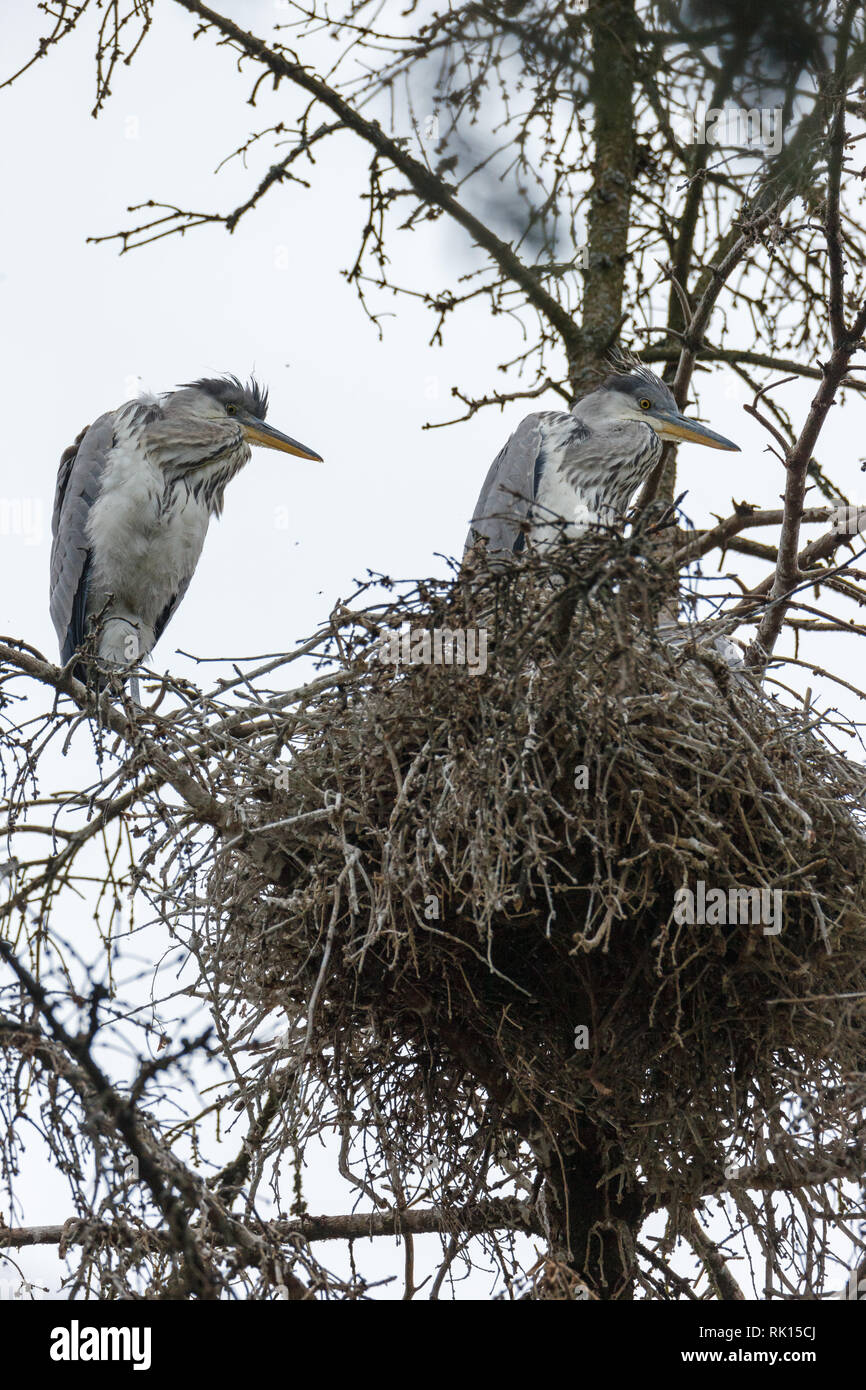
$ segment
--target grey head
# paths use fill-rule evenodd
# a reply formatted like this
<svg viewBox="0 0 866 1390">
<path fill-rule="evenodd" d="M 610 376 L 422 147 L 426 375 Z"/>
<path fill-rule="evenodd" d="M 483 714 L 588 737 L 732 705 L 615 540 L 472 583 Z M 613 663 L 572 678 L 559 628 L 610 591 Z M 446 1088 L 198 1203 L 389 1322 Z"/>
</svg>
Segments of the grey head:
<svg viewBox="0 0 866 1390">
<path fill-rule="evenodd" d="M 730 440 L 682 414 L 670 389 L 657 375 L 631 354 L 620 353 L 610 359 L 614 369 L 596 390 L 580 400 L 573 409 L 574 415 L 594 426 L 640 420 L 647 425 L 663 440 L 676 443 L 688 441 L 723 450 L 739 451 L 739 447 Z"/>
<path fill-rule="evenodd" d="M 205 377 L 183 384 L 170 394 L 175 396 L 184 390 L 203 393 L 223 406 L 232 406 L 264 421 L 268 408 L 268 390 L 253 377 L 245 384 L 235 375 L 228 374 L 220 377 Z"/>
<path fill-rule="evenodd" d="M 268 408 L 268 391 L 252 377 L 245 385 L 237 376 L 227 375 L 220 377 L 200 378 L 164 395 L 159 402 L 163 419 L 178 427 L 187 419 L 193 424 L 206 421 L 217 423 L 233 420 L 240 428 L 246 444 L 264 446 L 320 462 L 322 457 L 307 446 L 286 435 L 265 422 Z"/>
</svg>

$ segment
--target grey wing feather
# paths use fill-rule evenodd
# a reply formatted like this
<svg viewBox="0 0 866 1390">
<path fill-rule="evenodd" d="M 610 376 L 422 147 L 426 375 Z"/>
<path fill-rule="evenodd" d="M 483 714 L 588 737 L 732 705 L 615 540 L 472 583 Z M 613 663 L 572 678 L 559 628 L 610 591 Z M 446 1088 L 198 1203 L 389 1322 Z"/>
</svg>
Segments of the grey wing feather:
<svg viewBox="0 0 866 1390">
<path fill-rule="evenodd" d="M 64 452 L 59 466 L 52 522 L 53 537 L 50 568 L 50 612 L 56 630 L 64 665 L 85 637 L 87 593 L 90 564 L 90 551 L 86 528 L 89 511 L 99 494 L 102 476 L 112 444 L 114 412 L 102 416 L 80 434 L 74 444 Z"/>
<path fill-rule="evenodd" d="M 548 413 L 532 414 L 525 418 L 511 436 L 492 464 L 482 487 L 472 520 L 466 544 L 466 551 L 481 537 L 487 537 L 488 553 L 511 553 L 522 548 L 524 535 L 523 524 L 528 519 L 537 490 L 542 456 L 543 436 L 542 423 Z"/>
</svg>

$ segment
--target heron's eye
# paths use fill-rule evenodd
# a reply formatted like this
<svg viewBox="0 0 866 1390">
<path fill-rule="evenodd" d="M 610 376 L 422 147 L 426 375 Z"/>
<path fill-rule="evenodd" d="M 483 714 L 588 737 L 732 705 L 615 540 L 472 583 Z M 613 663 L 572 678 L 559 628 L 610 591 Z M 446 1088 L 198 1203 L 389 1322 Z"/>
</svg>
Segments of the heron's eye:
<svg viewBox="0 0 866 1390">
<path fill-rule="evenodd" d="M 235 416 L 237 414 L 238 408 L 235 404 L 227 404 L 225 408 L 226 408 L 226 413 L 231 416 Z"/>
<path fill-rule="evenodd" d="M 651 401 L 647 398 L 643 398 L 639 400 L 639 405 L 642 409 L 646 410 L 651 408 Z"/>
</svg>

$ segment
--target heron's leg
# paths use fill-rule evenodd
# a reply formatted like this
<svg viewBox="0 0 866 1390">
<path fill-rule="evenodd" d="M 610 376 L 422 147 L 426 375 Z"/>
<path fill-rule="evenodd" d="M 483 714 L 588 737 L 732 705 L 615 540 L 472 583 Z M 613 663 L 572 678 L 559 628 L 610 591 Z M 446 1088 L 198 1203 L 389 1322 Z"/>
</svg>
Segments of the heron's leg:
<svg viewBox="0 0 866 1390">
<path fill-rule="evenodd" d="M 132 618 L 112 614 L 106 618 L 102 627 L 99 645 L 99 657 L 118 666 L 126 666 L 138 661 L 143 652 L 141 625 Z"/>
<path fill-rule="evenodd" d="M 133 618 L 112 614 L 103 624 L 99 650 L 100 659 L 120 671 L 135 663 L 148 651 L 153 639 L 152 631 Z M 136 674 L 128 676 L 131 696 L 136 705 L 141 705 L 139 680 Z"/>
</svg>

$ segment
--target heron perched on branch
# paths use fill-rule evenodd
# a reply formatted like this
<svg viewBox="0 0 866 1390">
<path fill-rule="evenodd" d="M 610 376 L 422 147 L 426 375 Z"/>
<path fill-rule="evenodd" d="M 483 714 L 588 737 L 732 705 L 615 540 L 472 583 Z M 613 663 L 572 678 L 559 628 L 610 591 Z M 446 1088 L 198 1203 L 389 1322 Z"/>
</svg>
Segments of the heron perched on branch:
<svg viewBox="0 0 866 1390">
<path fill-rule="evenodd" d="M 198 563 L 210 519 L 221 514 L 226 485 L 250 459 L 253 443 L 320 462 L 320 455 L 266 423 L 267 392 L 252 379 L 246 386 L 234 377 L 200 379 L 159 397 L 146 397 L 126 403 L 85 429 L 61 457 L 55 497 L 50 578 L 50 611 L 58 636 L 63 664 L 71 660 L 96 622 L 99 630 L 97 654 L 104 662 L 123 666 L 148 656 L 183 598 Z M 79 663 L 73 670 L 83 680 L 84 670 Z"/>
<path fill-rule="evenodd" d="M 578 538 L 594 526 L 611 526 L 621 522 L 633 493 L 649 477 L 660 457 L 664 440 L 695 442 L 718 449 L 739 451 L 737 445 L 681 413 L 669 388 L 633 355 L 616 357 L 613 371 L 598 388 L 578 401 L 570 413 L 550 411 L 534 413 L 523 420 L 494 461 L 484 482 L 470 527 L 467 550 L 485 537 L 490 557 L 519 553 L 527 543 L 544 546 L 561 537 Z"/>
</svg>

